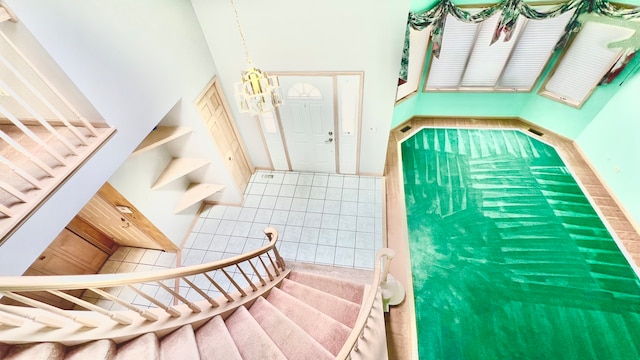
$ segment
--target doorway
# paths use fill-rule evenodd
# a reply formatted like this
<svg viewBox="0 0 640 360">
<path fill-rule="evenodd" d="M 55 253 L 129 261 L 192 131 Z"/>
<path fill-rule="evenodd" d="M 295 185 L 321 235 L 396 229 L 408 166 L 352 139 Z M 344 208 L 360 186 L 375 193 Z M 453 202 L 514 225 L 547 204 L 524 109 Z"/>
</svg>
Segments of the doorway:
<svg viewBox="0 0 640 360">
<path fill-rule="evenodd" d="M 302 79 L 298 77 L 281 77 L 280 81 L 285 99 L 279 110 L 285 143 L 292 171 L 312 171 L 328 173 L 336 173 L 336 153 L 335 128 L 333 85 L 333 78 L 329 76 L 309 76 Z"/>
<path fill-rule="evenodd" d="M 225 164 L 240 192 L 243 194 L 253 172 L 253 170 L 243 148 L 239 135 L 233 124 L 227 104 L 224 96 L 216 77 L 207 86 L 204 92 L 200 95 L 196 101 L 200 114 L 223 158 Z"/>
<path fill-rule="evenodd" d="M 348 174 L 358 174 L 362 104 L 363 72 L 329 72 L 327 73 L 270 73 L 279 77 L 284 100 L 278 111 L 259 115 L 259 120 L 263 137 L 274 170 L 285 170 Z"/>
</svg>

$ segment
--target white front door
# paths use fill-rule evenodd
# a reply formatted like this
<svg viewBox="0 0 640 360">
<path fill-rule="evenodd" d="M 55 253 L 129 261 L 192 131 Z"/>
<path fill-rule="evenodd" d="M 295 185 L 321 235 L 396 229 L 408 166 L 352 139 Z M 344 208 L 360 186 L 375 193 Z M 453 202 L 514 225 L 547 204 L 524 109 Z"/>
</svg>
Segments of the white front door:
<svg viewBox="0 0 640 360">
<path fill-rule="evenodd" d="M 333 76 L 279 76 L 281 86 L 284 98 L 283 104 L 279 107 L 280 117 L 283 129 L 287 152 L 290 160 L 291 170 L 336 173 L 336 143 L 334 123 L 333 86 Z"/>
</svg>

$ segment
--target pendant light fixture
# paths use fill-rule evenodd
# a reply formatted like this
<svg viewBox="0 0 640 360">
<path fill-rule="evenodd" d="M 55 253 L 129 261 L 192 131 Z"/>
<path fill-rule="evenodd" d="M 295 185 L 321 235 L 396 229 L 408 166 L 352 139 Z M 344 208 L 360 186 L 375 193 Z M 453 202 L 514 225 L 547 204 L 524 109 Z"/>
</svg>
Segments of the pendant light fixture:
<svg viewBox="0 0 640 360">
<path fill-rule="evenodd" d="M 241 112 L 249 113 L 255 115 L 273 111 L 278 106 L 282 104 L 282 95 L 279 83 L 278 78 L 274 76 L 269 76 L 264 72 L 253 65 L 249 55 L 246 43 L 235 4 L 235 0 L 231 0 L 239 33 L 242 41 L 247 63 L 247 69 L 241 72 L 241 81 L 235 84 L 235 97 Z"/>
</svg>

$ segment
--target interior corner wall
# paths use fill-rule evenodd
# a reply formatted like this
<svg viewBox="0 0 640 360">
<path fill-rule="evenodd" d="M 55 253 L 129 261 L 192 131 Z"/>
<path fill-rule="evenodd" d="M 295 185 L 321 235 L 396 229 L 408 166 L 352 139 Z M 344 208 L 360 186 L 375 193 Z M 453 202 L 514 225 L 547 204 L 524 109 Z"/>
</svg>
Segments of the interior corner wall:
<svg viewBox="0 0 640 360">
<path fill-rule="evenodd" d="M 268 2 L 237 2 L 236 5 L 249 53 L 255 65 L 267 72 L 316 72 L 364 71 L 362 125 L 359 172 L 369 174 L 383 174 L 389 128 L 392 117 L 397 79 L 401 58 L 409 1 L 367 0 L 329 0 L 321 2 L 313 1 L 281 0 L 276 7 Z M 221 84 L 227 95 L 231 95 L 233 86 L 246 64 L 242 43 L 230 4 L 224 1 L 192 0 L 220 74 Z M 238 128 L 254 166 L 259 167 L 269 167 L 270 163 L 256 122 L 246 114 L 240 114 L 235 103 L 231 108 Z M 269 19 L 269 32 L 263 29 L 264 19 Z M 313 14 L 313 16 L 299 16 L 302 14 Z"/>
<path fill-rule="evenodd" d="M 203 200 L 228 204 L 242 204 L 244 192 L 239 189 L 225 161 L 224 154 L 220 152 L 207 124 L 202 117 L 198 107 L 195 103 L 197 97 L 192 98 L 185 98 L 176 104 L 172 110 L 163 118 L 159 125 L 164 126 L 182 126 L 192 129 L 191 133 L 163 145 L 173 158 L 197 158 L 210 160 L 209 164 L 184 176 L 192 183 L 209 183 L 225 185 L 225 189 L 212 195 Z M 181 191 L 182 195 L 187 187 L 183 187 Z M 211 85 L 208 83 L 202 90 Z M 155 192 L 147 187 L 147 191 Z"/>
<path fill-rule="evenodd" d="M 397 103 L 394 109 L 392 121 L 391 125 L 391 129 L 392 129 L 410 119 L 414 116 L 415 103 L 418 97 L 417 94 L 415 94 Z"/>
<path fill-rule="evenodd" d="M 533 93 L 531 94 L 530 99 L 520 114 L 521 118 L 538 125 L 546 129 L 571 139 L 575 139 L 584 129 L 598 112 L 606 103 L 613 93 L 598 89 L 592 95 L 583 105 L 580 109 L 578 109 Z"/>
<path fill-rule="evenodd" d="M 415 104 L 415 115 L 427 115 L 473 117 L 518 117 L 529 98 L 529 93 L 496 93 L 480 92 L 476 93 L 472 92 L 426 92 L 418 95 L 418 99 Z"/>
<path fill-rule="evenodd" d="M 553 69 L 560 54 L 555 54 L 543 72 L 535 89 L 528 93 L 510 93 L 430 92 L 423 92 L 419 91 L 412 103 L 400 103 L 394 110 L 392 127 L 396 126 L 414 115 L 443 116 L 510 116 L 519 117 L 571 139 L 576 139 L 598 113 L 616 93 L 619 88 L 616 83 L 596 87 L 591 95 L 579 110 L 537 94 L 549 72 Z M 432 6 L 435 2 L 431 0 L 413 0 L 411 4 L 411 11 L 421 11 Z M 479 4 L 485 7 L 487 3 L 480 0 L 454 0 L 455 5 L 466 5 Z M 629 0 L 624 2 L 632 6 L 640 5 L 640 0 Z M 628 69 L 619 74 L 620 79 L 625 77 Z M 425 65 L 425 73 L 428 68 L 428 60 Z M 423 79 L 420 89 L 425 85 Z"/>
<path fill-rule="evenodd" d="M 194 99 L 216 72 L 216 67 L 210 55 L 189 0 L 140 0 L 136 1 L 82 0 L 69 0 L 62 3 L 45 0 L 6 0 L 7 5 L 16 13 L 18 21 L 22 22 L 109 124 L 118 132 L 24 223 L 0 248 L 0 275 L 21 275 L 42 252 L 62 229 L 130 155 L 133 150 L 180 98 Z"/>
<path fill-rule="evenodd" d="M 612 84 L 596 86 L 592 93 L 579 109 L 564 104 L 558 101 L 553 100 L 538 94 L 538 92 L 544 85 L 543 81 L 553 69 L 556 64 L 561 53 L 558 53 L 553 57 L 540 77 L 541 80 L 536 88 L 530 94 L 528 102 L 522 111 L 520 117 L 535 124 L 571 139 L 576 139 L 598 113 L 616 93 L 619 89 L 618 83 L 625 77 L 629 70 L 627 69 L 621 73 Z"/>
<path fill-rule="evenodd" d="M 108 181 L 112 185 L 146 217 L 150 219 L 159 230 L 179 247 L 192 222 L 199 207 L 195 205 L 178 214 L 174 214 L 173 210 L 189 184 L 188 180 L 184 178 L 176 180 L 158 190 L 151 190 L 151 186 L 172 159 L 171 154 L 163 147 L 157 147 L 129 159 L 122 165 L 118 169 Z"/>
<path fill-rule="evenodd" d="M 178 102 L 160 122 L 160 126 L 179 126 L 191 128 L 191 132 L 163 145 L 128 158 L 110 178 L 109 182 L 143 214 L 150 219 L 158 229 L 177 245 L 181 244 L 190 228 L 202 202 L 198 202 L 176 214 L 174 210 L 192 182 L 199 183 L 231 184 L 235 183 L 211 137 L 209 130 L 199 113 L 194 103 L 195 97 Z M 173 158 L 196 158 L 211 161 L 206 165 L 157 189 L 151 189 L 153 185 L 169 163 Z M 209 197 L 205 200 L 229 204 L 241 204 L 243 195 L 236 186 L 227 186 L 224 190 Z"/>
<path fill-rule="evenodd" d="M 514 115 L 562 135 L 575 140 L 603 180 L 635 222 L 640 225 L 640 197 L 637 190 L 637 180 L 640 176 L 640 143 L 637 139 L 640 129 L 640 115 L 637 109 L 638 95 L 640 91 L 640 74 L 636 74 L 621 86 L 620 83 L 630 71 L 631 64 L 612 84 L 597 87 L 581 108 L 577 109 L 544 97 L 537 94 L 538 88 L 530 93 L 520 94 L 422 93 L 400 103 L 395 107 L 392 128 L 416 115 L 443 115 L 480 116 Z M 432 0 L 412 0 L 411 10 L 418 11 L 425 9 L 434 3 Z M 640 6 L 640 0 L 630 0 L 624 2 L 633 6 Z M 555 59 L 546 69 L 541 79 L 553 68 Z M 475 1 L 454 1 L 457 5 L 474 3 Z"/>
<path fill-rule="evenodd" d="M 640 193 L 637 185 L 640 178 L 640 143 L 637 138 L 640 133 L 640 113 L 638 109 L 638 95 L 640 91 L 640 74 L 628 80 L 594 118 L 576 140 L 578 145 L 602 179 L 637 225 L 640 225 Z"/>
</svg>

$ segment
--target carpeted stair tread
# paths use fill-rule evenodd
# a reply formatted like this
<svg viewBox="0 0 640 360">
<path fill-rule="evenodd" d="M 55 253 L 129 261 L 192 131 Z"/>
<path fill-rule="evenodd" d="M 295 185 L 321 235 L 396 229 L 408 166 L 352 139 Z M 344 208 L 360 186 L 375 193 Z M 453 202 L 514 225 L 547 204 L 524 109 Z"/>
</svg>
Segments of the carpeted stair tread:
<svg viewBox="0 0 640 360">
<path fill-rule="evenodd" d="M 102 339 L 73 347 L 68 349 L 64 358 L 66 360 L 85 360 L 89 359 L 94 360 L 110 360 L 115 358 L 116 354 L 116 344 L 112 340 Z"/>
<path fill-rule="evenodd" d="M 362 303 L 364 291 L 364 284 L 348 281 L 310 272 L 292 271 L 288 278 L 291 280 L 328 293 L 358 304 Z"/>
<path fill-rule="evenodd" d="M 360 306 L 352 302 L 305 285 L 286 279 L 281 282 L 280 289 L 285 292 L 303 302 L 315 308 L 334 319 L 346 325 L 351 328 L 353 327 L 357 318 L 359 312 Z"/>
<path fill-rule="evenodd" d="M 162 338 L 160 342 L 160 360 L 186 359 L 192 360 L 190 359 L 198 360 L 200 357 L 198 350 L 194 331 L 190 323 L 183 326 Z"/>
<path fill-rule="evenodd" d="M 0 343 L 0 359 L 2 359 L 9 350 L 11 346 L 11 345 L 3 343 Z"/>
<path fill-rule="evenodd" d="M 249 312 L 265 331 L 280 350 L 288 359 L 312 360 L 319 359 L 317 360 L 325 359 L 329 360 L 335 358 L 331 353 L 291 320 L 289 319 L 269 302 L 260 296 L 251 307 Z"/>
<path fill-rule="evenodd" d="M 226 327 L 224 322 L 220 316 L 216 316 L 210 320 L 196 331 L 195 335 L 201 359 L 204 360 L 242 360 L 239 352 Z"/>
<path fill-rule="evenodd" d="M 260 326 L 243 305 L 235 310 L 233 314 L 225 321 L 226 326 L 243 360 L 261 360 L 265 359 L 276 360 L 280 359 L 286 360 L 286 358 L 271 339 Z"/>
<path fill-rule="evenodd" d="M 332 354 L 337 355 L 341 349 L 351 332 L 350 328 L 338 321 L 292 296 L 277 288 L 273 288 L 267 298 L 270 303 L 295 323 Z"/>
<path fill-rule="evenodd" d="M 284 279 L 266 295 L 256 298 L 250 308 L 241 305 L 225 320 L 220 316 L 216 316 L 194 331 L 191 324 L 184 325 L 160 339 L 153 333 L 147 333 L 118 345 L 112 340 L 99 340 L 80 345 L 67 347 L 58 343 L 40 343 L 15 345 L 0 343 L 0 359 L 21 360 L 95 360 L 169 360 L 173 359 L 238 360 L 334 359 L 342 348 L 360 312 L 360 305 L 366 286 L 352 282 L 332 279 L 322 275 L 292 271 L 289 277 Z"/>
<path fill-rule="evenodd" d="M 44 343 L 26 344 L 15 345 L 11 346 L 9 350 L 2 360 L 60 360 L 64 359 L 65 352 L 65 348 L 62 344 L 49 342 Z"/>
<path fill-rule="evenodd" d="M 151 359 L 156 360 L 160 360 L 160 347 L 158 337 L 153 333 L 146 333 L 124 344 L 119 347 L 115 359 L 118 360 L 146 360 Z"/>
</svg>

